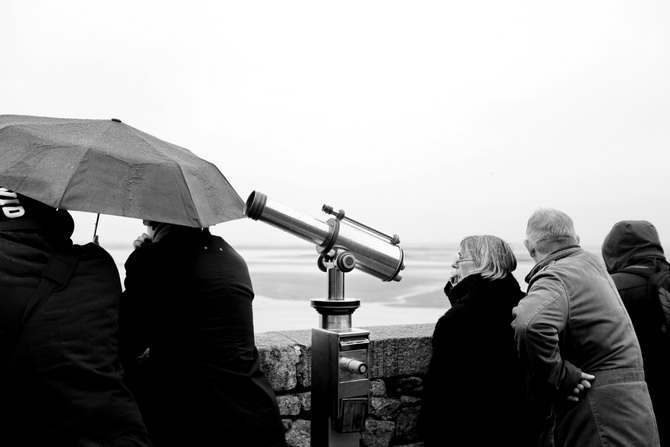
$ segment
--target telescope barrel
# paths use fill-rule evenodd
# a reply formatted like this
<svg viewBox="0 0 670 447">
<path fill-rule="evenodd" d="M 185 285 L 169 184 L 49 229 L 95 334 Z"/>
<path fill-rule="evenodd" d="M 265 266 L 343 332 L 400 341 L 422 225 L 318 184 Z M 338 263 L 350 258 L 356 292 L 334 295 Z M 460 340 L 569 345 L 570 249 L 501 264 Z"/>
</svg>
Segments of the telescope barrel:
<svg viewBox="0 0 670 447">
<path fill-rule="evenodd" d="M 372 235 L 356 226 L 352 226 L 343 221 L 339 228 L 339 234 L 337 239 L 335 245 L 343 248 L 353 253 L 356 259 L 356 269 L 376 277 L 384 281 L 400 281 L 401 277 L 400 272 L 404 267 L 404 255 L 403 250 L 399 247 L 381 239 L 376 235 Z"/>
<path fill-rule="evenodd" d="M 253 191 L 245 203 L 245 216 L 255 220 L 260 220 L 316 245 L 318 250 L 324 255 L 333 249 L 341 248 L 352 253 L 356 259 L 356 269 L 385 281 L 400 281 L 401 277 L 400 273 L 404 266 L 404 253 L 401 248 L 375 230 L 348 222 L 348 220 L 329 219 L 327 223 L 296 211 L 268 198 L 258 191 Z"/>
<path fill-rule="evenodd" d="M 322 245 L 327 238 L 330 232 L 330 226 L 312 217 L 294 210 L 268 198 L 265 194 L 255 191 L 251 193 L 246 202 L 245 209 L 245 213 L 250 219 L 263 221 L 291 234 L 317 245 Z"/>
</svg>

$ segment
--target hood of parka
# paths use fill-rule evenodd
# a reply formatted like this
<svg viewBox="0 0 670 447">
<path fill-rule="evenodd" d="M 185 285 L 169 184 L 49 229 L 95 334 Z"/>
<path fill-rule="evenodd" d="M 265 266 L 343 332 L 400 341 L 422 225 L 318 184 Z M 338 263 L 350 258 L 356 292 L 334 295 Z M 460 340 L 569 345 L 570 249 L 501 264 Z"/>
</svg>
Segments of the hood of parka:
<svg viewBox="0 0 670 447">
<path fill-rule="evenodd" d="M 660 242 L 658 233 L 654 225 L 647 221 L 638 221 L 628 220 L 616 223 L 606 237 L 602 246 L 602 255 L 607 267 L 609 273 L 613 273 L 631 265 L 639 264 L 654 258 L 664 258 L 664 252 Z"/>
<path fill-rule="evenodd" d="M 74 231 L 74 222 L 69 212 L 62 209 L 56 209 L 31 198 L 0 187 L 0 231 L 19 231 L 30 232 L 70 239 Z"/>
</svg>

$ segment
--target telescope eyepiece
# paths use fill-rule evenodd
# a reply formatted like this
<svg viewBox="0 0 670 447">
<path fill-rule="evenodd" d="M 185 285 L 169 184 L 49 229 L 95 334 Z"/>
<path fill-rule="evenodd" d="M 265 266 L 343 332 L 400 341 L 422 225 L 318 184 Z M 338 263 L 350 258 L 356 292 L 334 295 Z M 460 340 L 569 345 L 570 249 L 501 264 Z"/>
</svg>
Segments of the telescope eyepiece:
<svg viewBox="0 0 670 447">
<path fill-rule="evenodd" d="M 261 217 L 267 202 L 267 197 L 265 194 L 255 191 L 253 191 L 249 196 L 245 204 L 244 212 L 246 216 L 254 220 L 258 220 L 259 217 Z"/>
</svg>

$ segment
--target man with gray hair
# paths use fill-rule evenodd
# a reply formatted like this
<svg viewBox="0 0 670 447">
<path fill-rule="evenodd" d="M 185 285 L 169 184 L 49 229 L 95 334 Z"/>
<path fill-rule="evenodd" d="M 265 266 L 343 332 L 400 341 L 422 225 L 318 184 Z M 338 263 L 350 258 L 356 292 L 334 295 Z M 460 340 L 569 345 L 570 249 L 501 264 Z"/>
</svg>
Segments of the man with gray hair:
<svg viewBox="0 0 670 447">
<path fill-rule="evenodd" d="M 544 445 L 569 446 L 660 446 L 658 432 L 644 374 L 640 347 L 629 316 L 601 258 L 581 248 L 571 218 L 561 211 L 550 209 L 539 209 L 529 217 L 524 244 L 536 264 L 526 278 L 528 293 L 513 310 L 515 337 L 520 356 L 528 371 L 530 399 L 548 405 L 551 416 L 547 418 L 543 436 Z"/>
</svg>

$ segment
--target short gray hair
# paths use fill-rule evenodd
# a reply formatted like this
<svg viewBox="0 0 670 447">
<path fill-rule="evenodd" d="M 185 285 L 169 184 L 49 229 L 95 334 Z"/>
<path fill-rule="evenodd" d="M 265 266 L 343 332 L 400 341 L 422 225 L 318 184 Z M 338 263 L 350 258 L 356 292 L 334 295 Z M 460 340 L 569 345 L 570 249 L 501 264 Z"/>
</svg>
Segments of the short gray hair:
<svg viewBox="0 0 670 447">
<path fill-rule="evenodd" d="M 575 245 L 579 243 L 572 219 L 566 214 L 560 211 L 549 208 L 539 208 L 530 217 L 527 224 L 526 235 L 527 240 L 538 250 L 543 253 L 549 253 L 566 246 Z"/>
<path fill-rule="evenodd" d="M 489 235 L 475 235 L 464 238 L 460 244 L 461 250 L 466 252 L 473 260 L 475 268 L 469 274 L 479 274 L 483 277 L 493 280 L 503 278 L 516 269 L 517 265 L 517 261 L 512 249 L 505 241 L 495 236 Z"/>
</svg>

